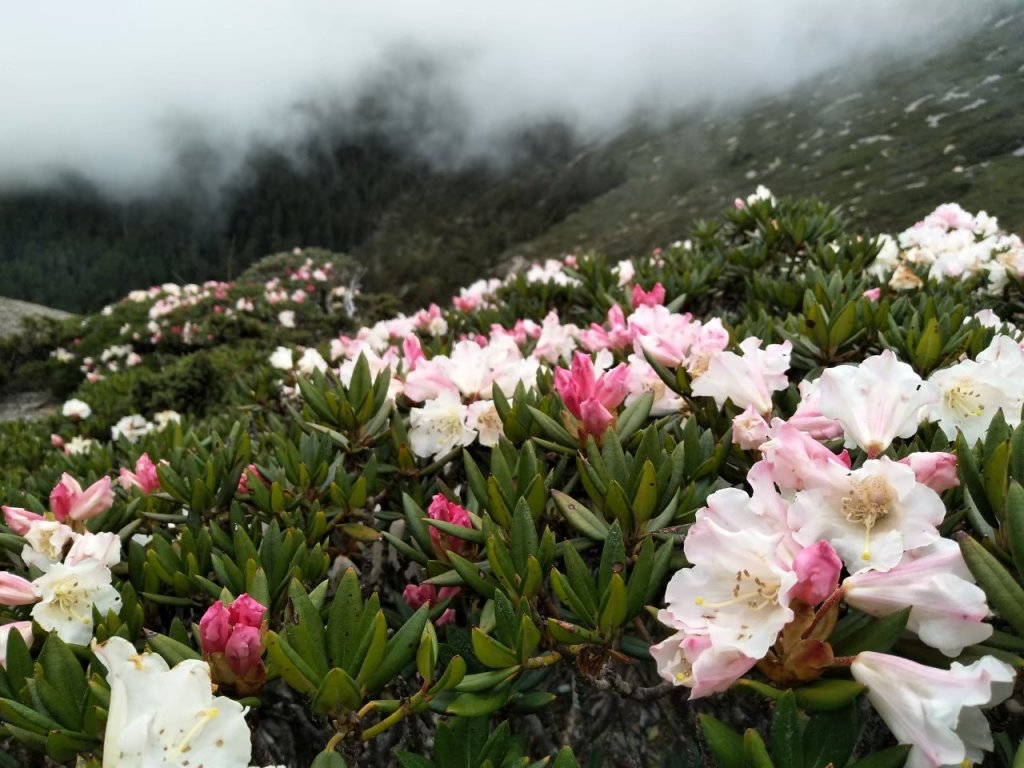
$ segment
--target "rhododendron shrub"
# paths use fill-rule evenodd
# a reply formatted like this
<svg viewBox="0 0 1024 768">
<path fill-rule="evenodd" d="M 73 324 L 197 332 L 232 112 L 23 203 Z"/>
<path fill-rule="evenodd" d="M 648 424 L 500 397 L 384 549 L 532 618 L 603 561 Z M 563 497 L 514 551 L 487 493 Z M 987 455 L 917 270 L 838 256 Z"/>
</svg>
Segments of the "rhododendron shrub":
<svg viewBox="0 0 1024 768">
<path fill-rule="evenodd" d="M 63 764 L 356 765 L 576 765 L 663 764 L 668 756 L 708 756 L 719 765 L 1015 765 L 1023 725 L 1013 692 L 1024 646 L 1024 435 L 1017 241 L 988 217 L 945 205 L 896 238 L 853 232 L 839 211 L 814 201 L 779 199 L 761 188 L 682 241 L 614 263 L 592 253 L 545 259 L 507 278 L 481 278 L 441 305 L 376 314 L 341 271 L 342 260 L 304 251 L 265 263 L 241 281 L 136 291 L 62 340 L 52 365 L 84 368 L 66 413 L 3 430 L 0 614 L 0 744 L 18 765 L 48 757 Z M 159 370 L 175 404 L 151 386 Z"/>
</svg>

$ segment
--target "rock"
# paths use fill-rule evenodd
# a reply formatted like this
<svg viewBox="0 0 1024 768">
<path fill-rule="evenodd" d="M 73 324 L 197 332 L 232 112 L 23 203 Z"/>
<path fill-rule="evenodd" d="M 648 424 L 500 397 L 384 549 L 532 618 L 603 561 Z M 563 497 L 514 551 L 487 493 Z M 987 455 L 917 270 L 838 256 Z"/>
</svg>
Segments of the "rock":
<svg viewBox="0 0 1024 768">
<path fill-rule="evenodd" d="M 0 338 L 4 338 L 15 334 L 20 330 L 23 319 L 27 317 L 50 317 L 56 319 L 64 319 L 72 316 L 71 313 L 23 301 L 0 297 Z"/>
</svg>

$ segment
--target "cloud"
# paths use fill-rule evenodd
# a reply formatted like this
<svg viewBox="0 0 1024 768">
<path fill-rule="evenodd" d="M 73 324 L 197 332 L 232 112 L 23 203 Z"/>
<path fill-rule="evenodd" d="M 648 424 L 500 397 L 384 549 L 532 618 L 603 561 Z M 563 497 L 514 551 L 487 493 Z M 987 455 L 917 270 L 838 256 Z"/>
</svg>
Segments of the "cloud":
<svg viewBox="0 0 1024 768">
<path fill-rule="evenodd" d="M 711 0 L 522 0 L 502 3 L 461 0 L 214 0 L 178 0 L 172 3 L 55 0 L 47 3 L 8 3 L 0 22 L 0 188 L 49 184 L 68 171 L 86 176 L 115 196 L 130 196 L 158 189 L 181 175 L 182 157 L 202 158 L 213 178 L 230 179 L 254 146 L 296 147 L 316 131 L 358 129 L 368 113 L 355 108 L 373 92 L 392 128 L 427 154 L 448 159 L 465 153 L 488 153 L 503 134 L 523 124 L 553 117 L 571 122 L 584 136 L 601 137 L 617 131 L 639 112 L 659 118 L 695 106 L 712 109 L 782 90 L 831 67 L 862 69 L 931 51 L 968 32 L 1005 3 L 998 0 Z"/>
</svg>

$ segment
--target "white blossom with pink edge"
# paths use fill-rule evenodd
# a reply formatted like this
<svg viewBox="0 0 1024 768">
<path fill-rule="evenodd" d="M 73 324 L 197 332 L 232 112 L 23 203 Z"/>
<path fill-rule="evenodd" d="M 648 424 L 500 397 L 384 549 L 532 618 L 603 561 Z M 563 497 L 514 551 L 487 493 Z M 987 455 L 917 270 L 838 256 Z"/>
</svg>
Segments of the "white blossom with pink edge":
<svg viewBox="0 0 1024 768">
<path fill-rule="evenodd" d="M 742 355 L 726 351 L 721 352 L 710 359 L 707 370 L 695 378 L 692 384 L 692 391 L 695 396 L 712 396 L 720 408 L 728 400 L 741 409 L 753 405 L 762 415 L 770 414 L 773 408 L 772 392 L 784 389 L 790 385 L 786 373 L 789 367 L 792 344 L 788 340 L 782 344 L 772 344 L 761 350 L 761 340 L 750 336 L 739 344 Z"/>
<path fill-rule="evenodd" d="M 1012 693 L 1016 671 L 1009 665 L 991 656 L 984 657 L 968 666 L 955 662 L 947 670 L 926 666 L 900 657 L 872 652 L 863 652 L 852 661 L 851 672 L 855 680 L 867 687 L 868 698 L 900 743 L 912 745 L 905 768 L 935 768 L 980 763 L 994 746 L 989 724 L 980 709 L 1000 703 Z"/>
<path fill-rule="evenodd" d="M 939 539 L 931 545 L 906 553 L 900 563 L 887 572 L 863 571 L 847 578 L 843 583 L 844 600 L 851 606 L 874 616 L 884 616 L 905 608 L 911 607 L 907 628 L 918 635 L 921 641 L 951 657 L 959 656 L 966 646 L 983 642 L 991 636 L 994 628 L 983 621 L 990 615 L 985 594 L 976 584 L 964 561 L 957 543 L 948 539 Z"/>
<path fill-rule="evenodd" d="M 937 527 L 945 517 L 945 506 L 936 491 L 917 482 L 913 469 L 885 457 L 866 461 L 860 468 L 849 472 L 835 466 L 829 469 L 830 481 L 798 492 L 789 511 L 789 521 L 797 541 L 807 546 L 822 538 L 833 546 L 851 574 L 866 570 L 888 570 L 896 566 L 907 551 L 926 546 L 940 539 Z"/>
<path fill-rule="evenodd" d="M 895 437 L 908 438 L 915 434 L 924 416 L 926 408 L 939 400 L 939 388 L 933 383 L 924 381 L 909 365 L 898 360 L 892 351 L 887 350 L 882 353 L 868 358 L 857 365 L 843 365 L 824 370 L 818 382 L 818 400 L 821 413 L 826 417 L 838 420 L 844 431 L 846 448 L 860 447 L 873 457 L 885 450 Z"/>
<path fill-rule="evenodd" d="M 970 446 L 983 438 L 995 414 L 1001 410 L 1008 425 L 1015 427 L 1020 423 L 1022 406 L 1024 406 L 1024 351 L 1010 336 L 996 336 L 988 347 L 977 355 L 976 361 L 965 360 L 950 367 L 936 371 L 929 377 L 929 382 L 939 390 L 940 396 L 927 410 L 927 419 L 936 422 L 949 439 L 955 439 L 959 429 Z"/>
</svg>

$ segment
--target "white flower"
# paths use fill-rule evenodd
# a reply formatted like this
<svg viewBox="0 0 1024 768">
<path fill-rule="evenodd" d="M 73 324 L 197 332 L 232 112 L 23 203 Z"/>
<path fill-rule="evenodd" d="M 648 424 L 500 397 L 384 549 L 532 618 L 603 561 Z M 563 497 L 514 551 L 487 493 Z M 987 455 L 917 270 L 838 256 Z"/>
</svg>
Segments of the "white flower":
<svg viewBox="0 0 1024 768">
<path fill-rule="evenodd" d="M 294 366 L 292 349 L 282 346 L 278 346 L 272 354 L 269 359 L 270 364 L 273 368 L 283 370 L 291 370 Z"/>
<path fill-rule="evenodd" d="M 65 455 L 73 456 L 74 455 L 81 455 L 87 453 L 93 448 L 95 441 L 89 438 L 85 438 L 80 436 L 76 436 L 65 443 L 64 448 Z"/>
<path fill-rule="evenodd" d="M 283 310 L 278 315 L 278 320 L 281 326 L 285 328 L 295 328 L 295 312 L 292 310 Z"/>
<path fill-rule="evenodd" d="M 496 446 L 503 431 L 503 424 L 492 400 L 479 400 L 468 405 L 467 418 L 467 427 L 477 431 L 480 444 L 486 447 Z"/>
<path fill-rule="evenodd" d="M 101 563 L 109 568 L 119 563 L 121 559 L 121 547 L 120 540 L 117 534 L 108 532 L 98 533 L 86 532 L 77 538 L 63 561 L 67 565 L 76 565 L 87 560 L 93 560 Z"/>
<path fill-rule="evenodd" d="M 898 657 L 865 651 L 857 656 L 850 667 L 853 677 L 868 688 L 867 697 L 901 743 L 913 745 L 905 768 L 932 768 L 967 765 L 983 761 L 985 751 L 993 750 L 993 742 L 988 723 L 979 708 L 999 704 L 1012 693 L 1015 672 L 1013 668 L 991 656 L 984 657 L 968 666 L 955 662 L 946 670 L 930 667 Z"/>
<path fill-rule="evenodd" d="M 121 596 L 112 585 L 110 569 L 99 560 L 87 559 L 73 565 L 58 563 L 52 565 L 44 575 L 34 581 L 42 600 L 33 607 L 31 614 L 33 618 L 44 630 L 56 632 L 59 637 L 66 642 L 81 645 L 87 645 L 92 637 L 94 606 L 102 616 L 110 610 L 118 611 L 121 603 Z"/>
<path fill-rule="evenodd" d="M 144 436 L 152 431 L 155 426 L 138 413 L 121 418 L 111 429 L 111 438 L 115 441 L 123 437 L 130 443 L 135 443 Z"/>
<path fill-rule="evenodd" d="M 83 401 L 78 399 L 70 399 L 64 403 L 62 410 L 62 415 L 67 418 L 70 418 L 77 421 L 89 418 L 92 412 L 91 407 Z"/>
<path fill-rule="evenodd" d="M 782 344 L 768 345 L 764 350 L 760 350 L 761 340 L 751 336 L 739 344 L 743 356 L 727 351 L 718 353 L 711 358 L 706 371 L 694 379 L 692 389 L 694 395 L 713 397 L 720 408 L 728 398 L 739 408 L 744 409 L 752 405 L 762 414 L 770 413 L 773 409 L 771 392 L 787 388 L 789 383 L 786 373 L 789 367 L 792 344 L 788 340 Z"/>
<path fill-rule="evenodd" d="M 541 333 L 533 353 L 535 357 L 550 363 L 557 363 L 562 360 L 569 361 L 577 345 L 576 340 L 580 329 L 574 324 L 561 324 L 557 312 L 552 311 L 542 320 Z"/>
<path fill-rule="evenodd" d="M 624 286 L 632 282 L 635 275 L 635 268 L 632 260 L 621 260 L 612 270 L 613 274 L 617 274 L 618 286 Z"/>
<path fill-rule="evenodd" d="M 912 607 L 907 627 L 925 643 L 952 657 L 959 656 L 966 646 L 982 642 L 992 635 L 992 626 L 983 622 L 989 613 L 985 593 L 976 585 L 964 562 L 958 544 L 948 539 L 939 539 L 929 546 L 907 553 L 899 564 L 888 572 L 864 571 L 849 577 L 843 583 L 844 599 L 851 606 L 875 616 L 884 616 L 907 607 Z"/>
<path fill-rule="evenodd" d="M 307 376 L 312 374 L 314 370 L 325 372 L 328 366 L 321 354 L 314 348 L 307 348 L 296 364 L 296 368 L 299 373 Z"/>
<path fill-rule="evenodd" d="M 825 417 L 838 420 L 844 431 L 846 448 L 858 446 L 873 456 L 885 450 L 895 437 L 909 438 L 915 434 L 922 418 L 924 409 L 938 400 L 939 392 L 935 385 L 925 381 L 908 365 L 899 361 L 889 349 L 881 354 L 867 358 L 858 365 L 843 365 L 825 370 L 818 381 L 819 409 Z"/>
<path fill-rule="evenodd" d="M 434 400 L 429 401 L 421 408 L 411 409 L 409 436 L 411 449 L 418 456 L 439 459 L 457 447 L 469 445 L 476 437 L 476 432 L 465 425 L 468 412 L 467 406 L 450 394 L 444 394 Z"/>
<path fill-rule="evenodd" d="M 965 360 L 951 367 L 934 372 L 928 381 L 940 390 L 940 398 L 927 412 L 928 420 L 937 422 L 948 438 L 954 439 L 959 428 L 970 446 L 984 436 L 995 413 L 1001 409 L 1008 425 L 1014 427 L 1020 423 L 1022 406 L 1024 402 L 1024 352 L 1010 336 L 996 336 L 988 348 L 980 353 L 975 361 Z"/>
<path fill-rule="evenodd" d="M 917 482 L 914 472 L 910 467 L 885 458 L 868 460 L 858 470 L 848 471 L 837 465 L 829 466 L 829 481 L 797 492 L 788 515 L 794 538 L 805 547 L 823 539 L 833 546 L 852 574 L 865 569 L 887 570 L 897 565 L 906 551 L 929 545 L 939 538 L 937 527 L 945 516 L 945 506 L 935 490 Z"/>
<path fill-rule="evenodd" d="M 171 423 L 178 424 L 181 422 L 181 415 L 177 412 L 173 410 L 166 410 L 155 413 L 153 417 L 154 422 L 158 431 L 162 431 L 168 427 Z"/>
<path fill-rule="evenodd" d="M 62 560 L 65 547 L 77 537 L 74 531 L 68 526 L 54 520 L 43 519 L 33 521 L 24 537 L 27 543 L 22 549 L 21 556 L 26 565 L 33 566 L 45 571 L 53 564 Z"/>
<path fill-rule="evenodd" d="M 103 768 L 147 768 L 158 766 L 207 766 L 221 768 L 248 768 L 251 757 L 251 735 L 244 720 L 245 708 L 228 697 L 214 697 L 208 663 L 197 660 L 185 660 L 171 669 L 159 655 L 148 653 L 138 654 L 130 643 L 114 636 L 102 646 L 93 645 L 93 652 L 107 670 L 107 680 L 110 686 L 110 701 L 104 738 Z"/>
</svg>

